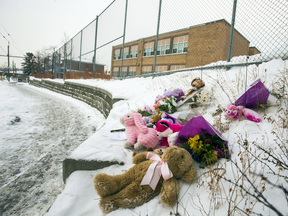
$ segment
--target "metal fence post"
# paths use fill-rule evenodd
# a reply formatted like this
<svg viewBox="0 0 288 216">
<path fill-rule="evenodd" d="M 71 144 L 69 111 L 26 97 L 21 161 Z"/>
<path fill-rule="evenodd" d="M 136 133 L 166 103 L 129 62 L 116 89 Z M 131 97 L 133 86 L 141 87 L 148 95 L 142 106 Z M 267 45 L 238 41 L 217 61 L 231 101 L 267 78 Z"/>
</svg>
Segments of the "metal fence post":
<svg viewBox="0 0 288 216">
<path fill-rule="evenodd" d="M 54 72 L 54 67 L 55 63 L 54 65 L 55 58 L 54 60 L 55 48 L 52 55 L 52 71 L 51 72 L 53 76 Z"/>
<path fill-rule="evenodd" d="M 66 69 L 66 65 L 67 51 L 66 42 L 64 45 L 64 58 L 63 73 L 63 80 L 65 79 L 64 76 L 65 78 Z"/>
<path fill-rule="evenodd" d="M 94 49 L 94 53 L 93 66 L 93 70 L 95 73 L 96 69 L 95 65 L 96 59 L 96 54 L 97 40 L 97 35 L 98 21 L 98 14 L 96 17 L 95 23 L 96 22 L 95 30 L 95 34 Z"/>
<path fill-rule="evenodd" d="M 82 48 L 82 39 L 83 29 L 81 30 L 80 45 L 80 49 L 79 64 L 79 69 L 80 79 L 81 77 L 81 62 Z"/>
<path fill-rule="evenodd" d="M 126 30 L 126 26 L 127 12 L 128 0 L 126 0 L 125 13 L 124 24 L 123 37 L 122 50 L 121 61 L 120 76 L 120 78 L 123 72 L 123 56 L 124 48 L 125 38 Z"/>
<path fill-rule="evenodd" d="M 70 73 L 72 70 L 71 66 L 72 68 L 72 55 L 73 53 L 72 52 L 73 48 L 72 50 L 73 42 L 73 37 L 71 40 L 70 54 Z"/>
<path fill-rule="evenodd" d="M 155 45 L 154 55 L 154 59 L 153 70 L 152 68 L 153 72 L 153 79 L 154 77 L 154 76 L 156 65 L 157 52 L 158 46 L 158 39 L 160 24 L 161 10 L 162 0 L 159 0 L 159 5 L 158 18 L 157 29 Z"/>
<path fill-rule="evenodd" d="M 234 0 L 233 7 L 232 20 L 230 32 L 229 46 L 228 51 L 228 56 L 227 61 L 230 62 L 231 58 L 232 48 L 233 42 L 234 28 L 235 20 L 236 12 L 237 0 Z"/>
</svg>

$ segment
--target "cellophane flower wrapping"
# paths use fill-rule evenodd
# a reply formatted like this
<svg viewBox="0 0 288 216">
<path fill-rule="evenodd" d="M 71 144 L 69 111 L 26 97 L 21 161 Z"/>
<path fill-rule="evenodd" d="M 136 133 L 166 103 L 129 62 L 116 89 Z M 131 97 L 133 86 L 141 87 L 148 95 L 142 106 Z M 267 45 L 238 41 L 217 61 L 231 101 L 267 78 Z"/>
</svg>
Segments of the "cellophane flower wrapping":
<svg viewBox="0 0 288 216">
<path fill-rule="evenodd" d="M 176 88 L 178 89 L 171 90 L 167 90 L 165 89 L 163 96 L 169 98 L 173 96 L 174 98 L 175 96 L 176 102 L 180 100 L 183 95 L 184 97 L 184 93 L 182 89 Z"/>
<path fill-rule="evenodd" d="M 224 158 L 229 159 L 230 157 L 229 153 L 228 144 L 226 140 L 220 132 L 219 132 L 201 116 L 193 118 L 183 127 L 179 133 L 176 141 L 177 145 L 181 147 L 186 149 L 191 155 L 193 159 L 194 159 L 200 163 L 200 169 L 205 167 L 213 164 L 219 160 L 220 158 Z"/>
<path fill-rule="evenodd" d="M 250 85 L 248 89 L 241 95 L 237 98 L 235 102 L 235 106 L 243 106 L 249 108 L 258 107 L 262 104 L 266 104 L 269 96 L 269 92 L 268 90 L 261 81 L 262 80 L 258 79 Z"/>
</svg>

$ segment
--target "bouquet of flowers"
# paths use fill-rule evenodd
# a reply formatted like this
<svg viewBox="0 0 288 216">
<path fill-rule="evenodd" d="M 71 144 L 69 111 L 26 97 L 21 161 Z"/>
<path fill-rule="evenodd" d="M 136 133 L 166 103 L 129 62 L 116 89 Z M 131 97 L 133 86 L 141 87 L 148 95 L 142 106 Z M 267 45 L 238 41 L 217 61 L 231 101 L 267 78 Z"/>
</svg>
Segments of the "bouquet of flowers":
<svg viewBox="0 0 288 216">
<path fill-rule="evenodd" d="M 176 105 L 177 107 L 176 98 L 173 96 L 169 97 L 165 97 L 157 96 L 154 107 L 156 111 L 158 108 L 161 111 L 163 111 L 167 113 L 173 113 L 177 111 Z"/>
<path fill-rule="evenodd" d="M 183 127 L 179 133 L 176 141 L 177 145 L 181 147 L 186 149 L 191 155 L 193 159 L 194 159 L 200 163 L 200 168 L 203 168 L 207 166 L 211 165 L 216 162 L 221 158 L 226 158 L 227 160 L 230 156 L 229 155 L 228 145 L 226 139 L 211 125 L 201 116 L 193 118 Z"/>
<path fill-rule="evenodd" d="M 156 97 L 154 106 L 155 110 L 160 109 L 158 110 L 163 111 L 167 113 L 173 113 L 177 111 L 177 101 L 181 100 L 181 97 L 184 96 L 184 93 L 182 89 L 178 89 L 170 90 L 165 89 L 163 96 L 159 95 Z"/>
<path fill-rule="evenodd" d="M 203 133 L 200 135 L 196 135 L 193 137 L 188 139 L 188 143 L 180 144 L 181 147 L 186 149 L 191 155 L 193 159 L 194 159 L 200 163 L 200 168 L 204 168 L 206 166 L 211 165 L 216 162 L 221 158 L 229 158 L 227 142 L 222 140 L 218 135 L 205 134 Z"/>
</svg>

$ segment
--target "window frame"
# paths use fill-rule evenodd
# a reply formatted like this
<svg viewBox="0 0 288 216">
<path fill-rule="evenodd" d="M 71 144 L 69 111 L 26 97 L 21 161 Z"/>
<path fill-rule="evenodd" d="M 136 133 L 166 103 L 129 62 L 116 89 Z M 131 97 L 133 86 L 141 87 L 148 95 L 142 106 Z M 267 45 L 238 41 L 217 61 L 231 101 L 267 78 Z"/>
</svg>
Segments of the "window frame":
<svg viewBox="0 0 288 216">
<path fill-rule="evenodd" d="M 113 67 L 112 74 L 114 77 L 119 77 L 119 67 Z M 117 73 L 117 76 L 115 76 L 115 73 Z M 118 70 L 115 70 L 116 69 Z"/>
<path fill-rule="evenodd" d="M 155 68 L 155 72 L 161 72 L 168 71 L 169 70 L 169 66 L 167 65 L 156 65 Z"/>
<path fill-rule="evenodd" d="M 125 68 L 123 65 L 122 70 L 121 72 L 121 67 L 119 67 L 120 71 L 119 69 L 119 77 L 127 77 L 128 67 L 125 66 Z"/>
<path fill-rule="evenodd" d="M 158 41 L 157 51 L 157 55 L 166 55 L 170 54 L 170 46 L 171 38 L 166 38 Z"/>
<path fill-rule="evenodd" d="M 124 47 L 123 55 L 123 59 L 128 59 L 129 57 L 129 47 Z M 121 50 L 122 50 L 122 49 L 121 48 Z"/>
<path fill-rule="evenodd" d="M 153 72 L 153 66 L 148 66 L 150 65 L 146 66 L 142 66 L 141 71 L 141 75 L 145 75 Z M 144 70 L 143 72 L 143 68 L 148 69 L 149 67 L 149 70 Z"/>
<path fill-rule="evenodd" d="M 115 49 L 114 51 L 113 62 L 115 60 L 119 60 L 121 57 L 121 51 L 120 50 L 122 49 L 118 48 L 120 49 Z M 116 51 L 117 51 L 117 52 L 116 53 Z M 118 57 L 118 58 L 117 59 L 117 57 Z"/>
<path fill-rule="evenodd" d="M 138 54 L 138 45 L 133 45 L 135 46 L 131 46 L 130 49 L 130 58 L 137 58 Z"/>
<path fill-rule="evenodd" d="M 178 70 L 186 68 L 186 65 L 171 65 L 170 68 L 171 71 Z M 175 67 L 175 69 L 172 68 Z M 178 69 L 178 67 L 179 67 L 179 68 Z"/>
<path fill-rule="evenodd" d="M 173 38 L 172 53 L 175 54 L 180 54 L 187 53 L 188 47 L 188 45 L 189 35 L 184 35 L 176 37 Z M 180 50 L 179 46 L 182 46 Z M 178 42 L 175 42 L 176 41 Z"/>
<path fill-rule="evenodd" d="M 127 76 L 136 76 L 136 67 L 134 66 L 129 66 L 128 69 Z"/>
<path fill-rule="evenodd" d="M 143 57 L 149 57 L 154 55 L 155 43 L 154 41 L 150 41 L 152 42 L 148 42 L 144 43 L 143 52 Z M 146 46 L 148 47 L 145 47 Z"/>
</svg>

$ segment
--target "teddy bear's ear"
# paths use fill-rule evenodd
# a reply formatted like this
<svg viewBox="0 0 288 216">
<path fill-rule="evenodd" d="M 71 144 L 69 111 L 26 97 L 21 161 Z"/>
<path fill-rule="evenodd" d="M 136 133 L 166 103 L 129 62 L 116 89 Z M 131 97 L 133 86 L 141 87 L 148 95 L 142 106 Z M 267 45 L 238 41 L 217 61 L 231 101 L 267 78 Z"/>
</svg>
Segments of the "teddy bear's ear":
<svg viewBox="0 0 288 216">
<path fill-rule="evenodd" d="M 181 179 L 182 179 L 187 182 L 191 182 L 195 179 L 196 175 L 196 171 L 194 167 L 193 168 L 193 164 L 188 171 L 183 175 L 182 175 Z"/>
</svg>

